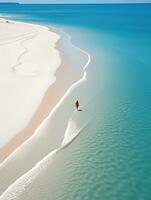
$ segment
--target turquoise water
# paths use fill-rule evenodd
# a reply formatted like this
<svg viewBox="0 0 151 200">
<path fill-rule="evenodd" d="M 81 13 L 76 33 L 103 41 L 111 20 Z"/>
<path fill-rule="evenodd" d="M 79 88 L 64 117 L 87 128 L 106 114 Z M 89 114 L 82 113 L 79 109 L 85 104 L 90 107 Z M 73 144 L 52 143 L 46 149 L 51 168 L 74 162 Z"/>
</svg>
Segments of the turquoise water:
<svg viewBox="0 0 151 200">
<path fill-rule="evenodd" d="M 66 148 L 57 155 L 52 164 L 37 177 L 24 192 L 19 199 L 56 200 L 140 200 L 151 200 L 151 97 L 151 4 L 146 5 L 141 5 L 38 5 L 27 5 L 0 7 L 0 13 L 10 14 L 15 19 L 56 26 L 62 28 L 72 36 L 73 43 L 90 53 L 92 61 L 87 70 L 87 80 L 79 87 L 75 89 L 67 101 L 73 98 L 78 98 L 83 106 L 83 111 L 79 120 L 81 124 L 79 126 L 88 121 L 87 126 L 83 129 L 78 137 Z"/>
</svg>

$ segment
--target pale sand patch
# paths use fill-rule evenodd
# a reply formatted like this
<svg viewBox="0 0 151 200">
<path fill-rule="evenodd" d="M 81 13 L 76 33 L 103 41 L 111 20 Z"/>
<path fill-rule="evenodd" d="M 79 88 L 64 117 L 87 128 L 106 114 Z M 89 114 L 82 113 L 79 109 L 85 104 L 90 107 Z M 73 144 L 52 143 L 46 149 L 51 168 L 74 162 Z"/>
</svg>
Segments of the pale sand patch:
<svg viewBox="0 0 151 200">
<path fill-rule="evenodd" d="M 79 79 L 79 73 L 77 73 L 77 71 L 71 68 L 68 64 L 64 62 L 59 69 L 56 74 L 56 79 L 57 79 L 55 83 L 49 87 L 45 94 L 41 103 L 31 120 L 30 122 L 24 130 L 19 133 L 6 145 L 1 149 L 0 154 L 0 160 L 1 162 L 9 155 L 18 147 L 30 137 L 35 131 L 39 125 L 49 114 L 52 109 L 57 103 L 71 84 L 75 82 Z M 74 74 L 74 77 L 69 75 L 67 79 L 67 74 Z"/>
<path fill-rule="evenodd" d="M 52 109 L 60 99 L 69 87 L 69 86 L 75 82 L 81 77 L 83 72 L 77 67 L 79 61 L 75 61 L 72 57 L 72 59 L 68 59 L 67 55 L 72 49 L 68 49 L 65 56 L 62 52 L 59 52 L 59 55 L 62 59 L 61 66 L 55 75 L 57 80 L 51 86 L 49 81 L 50 86 L 46 88 L 49 84 L 45 84 L 45 87 L 42 89 L 40 86 L 41 81 L 34 90 L 30 93 L 35 93 L 35 89 L 41 89 L 43 93 L 43 98 L 41 98 L 41 102 L 39 103 L 39 107 L 36 103 L 36 110 L 34 105 L 33 111 L 35 110 L 31 118 L 29 117 L 28 123 L 20 131 L 16 132 L 10 140 L 1 148 L 0 153 L 0 163 L 8 156 L 18 147 L 25 142 L 28 138 L 32 136 L 37 128 L 41 123 L 49 114 Z M 20 73 L 25 73 L 26 75 L 31 72 L 32 65 L 36 67 L 36 61 L 32 58 L 32 52 L 35 51 L 35 56 L 40 56 L 39 62 L 41 62 L 41 65 L 38 65 L 39 69 L 43 68 L 43 59 L 48 59 L 48 56 L 43 55 L 42 59 L 39 51 L 40 50 L 35 50 L 33 46 L 32 47 L 33 39 L 28 38 L 30 39 L 26 42 L 26 46 L 28 43 L 28 48 L 31 49 L 31 54 L 28 52 L 28 57 L 30 57 L 30 63 L 28 63 L 24 57 L 21 60 L 22 63 L 20 67 L 15 66 L 13 70 L 17 70 L 17 72 L 20 76 Z M 55 66 L 53 70 L 53 76 L 57 67 L 55 60 L 59 59 L 58 55 L 58 51 L 55 51 L 48 61 L 51 63 L 48 69 L 50 73 L 49 68 Z M 20 29 L 17 37 L 12 38 L 10 33 L 8 30 L 8 35 L 5 35 L 6 42 L 8 42 L 8 38 L 16 44 L 19 37 L 19 43 L 20 45 L 20 38 L 22 38 L 22 29 Z M 5 30 L 7 28 L 3 25 L 9 26 L 13 26 L 20 27 L 20 24 L 25 28 L 29 24 L 23 23 L 17 24 L 14 22 L 12 22 L 16 24 L 9 24 L 2 23 Z M 27 94 L 23 92 L 25 100 L 21 107 L 21 113 L 25 112 L 26 114 L 26 110 L 24 107 L 24 103 L 28 102 Z M 52 35 L 49 40 L 54 34 L 55 38 L 54 38 L 53 42 L 51 41 L 53 47 L 55 47 L 58 40 L 58 35 L 54 33 L 52 31 Z M 30 26 L 41 28 L 41 26 L 35 25 L 30 24 L 29 28 L 30 32 L 32 30 Z M 19 119 L 15 117 L 15 123 L 19 123 Z M 30 80 L 26 80 L 27 88 L 31 87 L 27 82 Z M 79 50 L 75 48 L 74 51 L 75 55 Z M 46 70 L 41 71 L 46 75 L 48 71 Z M 77 54 L 75 57 L 75 60 L 80 59 Z M 30 98 L 29 104 L 30 103 L 32 104 L 31 109 L 35 101 L 32 103 Z M 19 93 L 16 93 L 16 98 L 18 98 Z M 42 47 L 44 43 L 40 41 Z M 51 54 L 54 49 L 48 53 Z M 48 75 L 50 76 L 52 75 L 52 72 Z M 21 117 L 21 121 L 25 120 Z M 43 28 L 48 31 L 44 26 Z M 36 34 L 34 31 L 32 34 Z M 47 44 L 45 48 L 48 48 Z M 15 110 L 18 107 L 14 107 Z M 15 48 L 19 48 L 19 45 L 18 46 Z M 10 66 L 8 64 L 8 69 Z M 7 87 L 3 89 L 8 89 Z M 10 100 L 7 102 L 10 103 Z M 2 35 L 4 34 L 0 34 L 0 36 Z M 4 38 L 2 41 L 4 42 Z M 57 46 L 59 47 L 59 43 Z M 56 56 L 54 59 L 54 55 Z M 51 77 L 52 81 L 53 77 Z M 17 81 L 21 81 L 20 79 Z M 9 119 L 7 122 L 9 123 Z M 85 63 L 85 56 L 84 61 Z M 46 64 L 44 66 L 46 66 L 47 62 Z M 14 34 L 14 29 L 13 32 Z"/>
<path fill-rule="evenodd" d="M 90 61 L 89 55 L 85 52 L 78 48 L 72 45 L 70 36 L 66 34 L 59 30 L 56 31 L 62 36 L 57 45 L 57 49 L 59 50 L 62 60 L 61 67 L 57 70 L 56 77 L 56 82 L 50 86 L 45 94 L 41 103 L 32 119 L 26 128 L 22 131 L 18 132 L 18 135 L 7 144 L 2 151 L 2 161 L 5 161 L 0 164 L 0 179 L 1 185 L 0 190 L 0 194 L 4 192 L 9 186 L 21 176 L 29 170 L 38 162 L 51 151 L 61 145 L 65 132 L 67 122 L 71 114 L 74 110 L 74 102 L 78 95 L 76 95 L 70 99 L 70 103 L 65 106 L 64 103 L 64 98 L 68 93 L 72 87 L 72 89 L 82 81 L 86 79 L 86 74 L 85 69 Z M 55 109 L 55 104 L 57 108 L 54 113 L 50 111 Z M 72 83 L 76 83 L 73 86 Z"/>
<path fill-rule="evenodd" d="M 56 44 L 60 37 L 59 35 L 51 31 L 46 27 L 30 24 L 4 20 L 6 19 L 0 19 L 0 123 L 0 149 L 1 147 L 0 156 L 0 160 L 1 160 L 19 145 L 15 142 L 10 142 L 16 140 L 12 138 L 17 138 L 20 144 L 25 140 L 17 133 L 21 132 L 24 136 L 23 132 L 30 129 L 34 130 L 37 125 L 46 114 L 47 112 L 46 106 L 42 106 L 46 103 L 41 103 L 44 96 L 50 96 L 45 93 L 50 85 L 54 83 L 56 79 L 55 74 L 57 70 L 61 63 L 61 59 L 59 51 L 55 48 Z M 45 109 L 42 114 L 37 109 L 39 105 Z M 13 143 L 12 147 L 8 147 L 8 151 L 5 155 L 5 149 L 10 145 L 8 144 Z M 42 117 L 35 117 L 35 112 Z M 26 139 L 31 133 L 27 133 Z M 33 127 L 31 128 L 26 128 L 24 127 Z"/>
</svg>

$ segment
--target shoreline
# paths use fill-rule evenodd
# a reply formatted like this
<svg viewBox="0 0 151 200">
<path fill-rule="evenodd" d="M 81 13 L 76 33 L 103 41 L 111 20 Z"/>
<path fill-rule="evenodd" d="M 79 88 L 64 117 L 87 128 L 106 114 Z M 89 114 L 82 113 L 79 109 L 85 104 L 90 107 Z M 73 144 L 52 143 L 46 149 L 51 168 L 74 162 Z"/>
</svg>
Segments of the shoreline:
<svg viewBox="0 0 151 200">
<path fill-rule="evenodd" d="M 12 153 L 27 140 L 32 136 L 38 127 L 42 122 L 49 114 L 52 110 L 54 106 L 58 103 L 60 99 L 66 91 L 69 88 L 65 87 L 63 90 L 63 87 L 61 93 L 57 95 L 56 92 L 57 89 L 61 83 L 64 78 L 63 76 L 62 78 L 62 73 L 65 73 L 63 66 L 60 66 L 55 75 L 56 75 L 56 82 L 48 87 L 47 91 L 45 93 L 43 98 L 34 115 L 25 129 L 24 129 L 19 133 L 8 143 L 0 150 L 0 164 L 7 159 L 8 156 Z M 79 79 L 78 75 L 71 85 L 78 80 L 80 80 Z M 70 72 L 67 70 L 70 70 L 70 67 L 67 67 L 66 72 Z M 52 99 L 52 94 L 54 95 Z"/>
<path fill-rule="evenodd" d="M 1 60 L 1 66 L 0 70 L 3 72 L 4 71 L 3 77 L 0 83 L 1 89 L 3 91 L 2 95 L 4 96 L 1 102 L 1 109 L 4 113 L 4 115 L 8 116 L 6 120 L 2 117 L 1 121 L 3 122 L 1 126 L 1 138 L 0 159 L 0 163 L 20 145 L 31 135 L 27 132 L 25 138 L 19 136 L 22 131 L 29 127 L 30 121 L 34 122 L 34 117 L 49 86 L 50 86 L 54 83 L 56 78 L 55 75 L 58 68 L 60 68 L 61 62 L 60 52 L 56 48 L 56 43 L 60 38 L 59 34 L 50 31 L 48 27 L 29 23 L 20 22 L 12 20 L 8 20 L 4 18 L 0 18 L 0 26 L 2 30 L 0 36 L 0 51 L 3 57 Z M 5 56 L 9 53 L 11 57 L 10 62 Z M 14 94 L 12 99 L 10 98 L 12 95 L 10 90 L 14 90 Z M 7 123 L 11 126 L 8 129 L 5 125 L 7 119 Z M 15 121 L 12 120 L 13 116 L 13 113 L 15 113 Z M 31 127 L 26 131 L 33 130 L 35 129 Z M 36 124 L 32 127 L 36 128 Z M 39 49 L 44 47 L 44 50 Z M 17 100 L 19 104 L 17 106 Z M 10 124 L 11 120 L 13 122 Z M 12 106 L 10 105 L 15 104 Z"/>
<path fill-rule="evenodd" d="M 83 73 L 82 69 L 79 75 L 79 71 L 77 71 L 72 67 L 65 61 L 65 55 L 64 57 L 63 52 L 60 51 L 58 52 L 63 55 L 61 55 L 62 61 L 60 66 L 57 70 L 55 74 L 56 78 L 56 80 L 53 84 L 49 86 L 44 95 L 41 102 L 33 116 L 28 125 L 21 131 L 3 147 L 0 151 L 0 162 L 1 164 L 7 160 L 7 157 L 11 156 L 12 153 L 31 137 L 42 122 L 45 118 L 47 118 L 50 113 L 54 107 L 59 101 L 61 98 L 66 92 L 71 85 L 78 81 L 83 74 Z M 61 40 L 62 39 L 59 39 L 56 44 L 56 46 L 55 46 L 58 51 L 59 48 L 59 44 Z M 66 74 L 68 74 L 69 73 L 73 75 L 69 77 L 68 78 L 68 79 L 65 78 Z M 66 81 L 64 85 L 64 87 L 62 87 L 62 82 L 63 82 Z M 68 38 L 69 42 L 70 42 L 71 38 Z M 73 76 L 74 74 L 74 78 L 73 80 Z M 59 89 L 59 94 L 58 92 Z"/>
<path fill-rule="evenodd" d="M 90 54 L 77 47 L 79 50 L 87 55 L 87 61 L 83 67 L 83 72 L 82 77 L 75 82 L 68 88 L 66 92 L 61 98 L 58 103 L 54 106 L 52 110 L 48 116 L 42 123 L 38 128 L 34 137 L 29 138 L 26 143 L 23 147 L 24 148 L 18 149 L 18 153 L 16 150 L 16 154 L 13 155 L 12 160 L 8 158 L 8 162 L 4 163 L 4 167 L 0 165 L 0 169 L 5 169 L 4 170 L 4 172 L 3 176 L 7 171 L 8 173 L 8 165 L 14 164 L 19 161 L 25 169 L 24 168 L 24 173 L 20 174 L 16 173 L 16 171 L 14 175 L 18 175 L 5 188 L 0 196 L 0 200 L 1 199 L 7 198 L 7 194 L 8 195 L 15 190 L 17 196 L 21 194 L 27 186 L 37 178 L 37 176 L 41 174 L 43 170 L 47 168 L 47 164 L 50 163 L 51 165 L 52 160 L 56 154 L 66 147 L 76 139 L 80 133 L 85 127 L 89 122 L 85 123 L 80 129 L 75 130 L 77 132 L 72 132 L 75 131 L 69 128 L 72 121 L 73 120 L 69 118 L 68 125 L 65 130 L 65 132 L 62 132 L 62 136 L 63 136 L 57 146 L 44 156 L 43 156 L 33 164 L 27 171 L 27 165 L 25 168 L 25 163 L 27 163 L 25 160 L 22 164 L 22 157 L 20 161 L 20 158 L 19 158 L 22 152 L 26 159 L 25 153 L 24 150 L 34 145 L 33 140 L 37 140 L 41 141 L 42 137 L 43 136 L 38 136 L 43 129 L 44 126 L 49 123 L 56 113 L 63 105 L 62 104 L 72 93 L 74 89 L 81 86 L 81 84 L 87 80 L 87 74 L 86 70 L 91 60 Z M 72 110 L 72 117 L 76 119 L 76 117 L 78 117 L 79 112 L 74 112 L 74 114 Z M 35 152 L 30 151 L 33 155 L 30 157 L 34 157 L 33 156 Z M 17 161 L 16 159 L 14 160 L 15 157 L 17 157 Z M 30 155 L 30 152 L 26 153 Z M 3 170 L 2 171 L 0 170 L 1 173 L 3 173 Z M 71 130 L 72 133 L 70 133 L 70 130 Z M 71 38 L 70 36 L 69 41 Z M 30 181 L 25 181 L 28 180 Z M 18 191 L 19 188 L 19 193 Z"/>
</svg>

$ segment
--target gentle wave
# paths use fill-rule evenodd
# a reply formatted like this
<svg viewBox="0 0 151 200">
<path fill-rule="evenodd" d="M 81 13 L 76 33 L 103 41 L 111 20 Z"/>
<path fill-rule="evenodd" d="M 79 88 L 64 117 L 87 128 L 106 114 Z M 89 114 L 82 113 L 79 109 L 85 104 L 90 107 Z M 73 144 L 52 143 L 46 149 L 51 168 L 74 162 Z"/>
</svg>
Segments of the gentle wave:
<svg viewBox="0 0 151 200">
<path fill-rule="evenodd" d="M 19 178 L 12 184 L 6 189 L 0 197 L 1 200 L 4 199 L 14 199 L 24 191 L 27 185 L 28 185 L 36 178 L 40 171 L 44 169 L 47 165 L 47 163 L 48 163 L 52 162 L 53 158 L 56 154 L 58 152 L 70 144 L 80 133 L 83 128 L 85 128 L 88 122 L 82 126 L 83 127 L 78 130 L 78 129 L 76 125 L 76 120 L 74 119 L 78 112 L 74 112 L 69 120 L 67 128 L 65 132 L 64 138 L 60 147 L 59 148 L 52 151 L 40 161 L 30 170 Z M 91 61 L 91 59 L 90 54 L 75 46 L 71 43 L 71 37 L 69 34 L 65 34 L 68 35 L 68 40 L 73 47 L 77 49 L 88 56 L 87 63 L 86 63 L 83 68 L 83 77 L 79 80 L 73 84 L 71 86 L 57 104 L 52 110 L 50 114 L 48 116 L 37 129 L 34 135 L 36 134 L 41 127 L 45 125 L 46 121 L 51 117 L 65 99 L 76 87 L 80 86 L 83 82 L 87 80 L 87 74 L 86 69 Z M 33 138 L 31 136 L 26 142 L 31 142 L 29 141 Z M 2 163 L 3 164 L 6 162 L 9 157 Z M 53 30 L 58 30 L 55 28 L 53 28 Z M 59 30 L 63 32 L 61 29 Z M 17 151 L 18 149 L 14 150 Z"/>
<path fill-rule="evenodd" d="M 75 123 L 75 121 L 73 121 L 73 116 L 69 121 L 65 135 L 65 139 L 64 139 L 60 148 L 54 150 L 48 155 L 39 162 L 29 171 L 18 179 L 1 195 L 0 199 L 3 200 L 8 200 L 17 199 L 19 196 L 25 189 L 29 184 L 33 182 L 40 173 L 40 172 L 46 168 L 48 164 L 50 165 L 53 160 L 53 159 L 57 154 L 60 151 L 69 145 L 80 133 L 87 125 L 87 123 L 84 124 L 82 128 L 79 129 L 79 130 L 75 128 L 77 126 L 73 123 Z"/>
<path fill-rule="evenodd" d="M 91 58 L 90 54 L 76 46 L 72 44 L 71 40 L 72 40 L 70 35 L 63 31 L 62 29 L 50 26 L 48 27 L 51 27 L 51 31 L 57 32 L 55 33 L 61 32 L 68 37 L 67 39 L 71 46 L 72 46 L 83 53 L 87 55 L 87 59 L 88 58 L 86 63 L 83 68 L 83 74 L 82 78 L 71 85 L 66 92 L 59 101 L 53 108 L 50 113 L 43 121 L 39 126 L 35 132 L 31 137 L 26 140 L 26 143 L 30 142 L 33 138 L 38 132 L 52 116 L 55 114 L 56 110 L 58 110 L 59 107 L 69 94 L 77 87 L 83 82 L 86 80 L 87 72 L 86 74 L 86 69 L 90 63 L 91 62 Z M 11 154 L 1 163 L 0 162 L 0 167 L 4 165 L 10 158 L 12 155 L 13 154 L 18 151 L 21 147 L 20 145 L 15 151 Z"/>
</svg>

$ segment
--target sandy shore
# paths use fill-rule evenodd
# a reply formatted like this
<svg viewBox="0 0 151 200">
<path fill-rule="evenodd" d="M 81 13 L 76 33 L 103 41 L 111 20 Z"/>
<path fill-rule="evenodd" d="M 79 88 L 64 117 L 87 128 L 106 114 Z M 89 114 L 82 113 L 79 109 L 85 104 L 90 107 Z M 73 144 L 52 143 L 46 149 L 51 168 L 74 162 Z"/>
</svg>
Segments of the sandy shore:
<svg viewBox="0 0 151 200">
<path fill-rule="evenodd" d="M 85 69 L 88 65 L 90 61 L 90 57 L 87 53 L 75 46 L 71 42 L 71 37 L 67 34 L 62 31 L 55 28 L 51 28 L 51 32 L 56 35 L 59 40 L 56 40 L 53 50 L 55 50 L 56 55 L 55 59 L 61 58 L 61 62 L 58 69 L 57 65 L 54 71 L 53 69 L 53 78 L 55 74 L 56 81 L 52 83 L 52 73 L 45 71 L 44 76 L 45 81 L 48 74 L 49 80 L 49 84 L 46 89 L 46 83 L 43 89 L 41 89 L 41 79 L 38 79 L 38 83 L 33 90 L 33 95 L 30 90 L 31 90 L 32 82 L 30 82 L 30 86 L 26 80 L 26 86 L 33 98 L 36 89 L 37 89 L 42 90 L 43 94 L 43 95 L 39 104 L 36 108 L 35 111 L 27 124 L 23 129 L 15 133 L 11 139 L 1 148 L 0 155 L 1 162 L 0 165 L 0 180 L 1 184 L 0 191 L 0 195 L 15 181 L 24 174 L 30 170 L 41 160 L 55 149 L 60 147 L 60 146 L 68 141 L 68 137 L 66 140 L 66 130 L 68 122 L 73 114 L 73 113 L 80 114 L 75 111 L 74 104 L 76 99 L 79 97 L 78 93 L 70 96 L 76 86 L 77 87 L 82 82 L 86 80 L 86 74 Z M 22 53 L 23 57 L 28 53 L 27 48 L 24 43 L 19 45 L 23 46 L 24 51 Z M 21 103 L 21 110 L 22 114 L 26 113 L 23 102 L 19 102 Z M 22 56 L 19 56 L 19 67 L 23 62 Z M 17 71 L 17 76 L 23 71 Z M 18 92 L 15 97 L 16 99 L 20 93 Z M 16 69 L 14 70 L 10 73 L 16 73 Z M 18 122 L 21 121 L 25 120 L 22 117 Z M 43 64 L 39 67 L 43 70 Z M 17 107 L 14 107 L 14 110 L 18 111 Z M 16 126 L 18 125 L 16 117 L 15 119 L 16 121 Z M 49 62 L 53 61 L 54 64 L 56 61 L 50 60 Z M 33 79 L 33 76 L 30 76 L 30 79 Z M 27 94 L 23 93 L 25 98 Z M 9 98 L 9 103 L 11 102 L 11 98 Z M 17 84 L 20 84 L 19 80 L 22 81 L 19 79 Z M 50 68 L 54 67 L 50 64 Z M 31 104 L 31 101 L 27 102 Z M 30 43 L 32 40 L 30 38 Z M 29 24 L 25 24 L 26 26 Z M 28 65 L 25 67 L 29 67 Z M 7 109 L 5 112 L 7 113 Z M 57 34 L 53 33 L 56 32 Z M 10 89 L 9 94 L 10 96 Z"/>
<path fill-rule="evenodd" d="M 0 115 L 3 127 L 0 126 L 0 137 L 2 142 L 0 152 L 0 162 L 1 162 L 32 135 L 41 122 L 46 118 L 52 109 L 63 95 L 70 85 L 79 79 L 80 75 L 79 70 L 73 67 L 71 69 L 72 64 L 60 50 L 60 52 L 55 49 L 56 45 L 59 47 L 59 35 L 53 32 L 51 32 L 45 27 L 29 24 L 11 21 L 7 22 L 5 19 L 0 19 L 0 30 L 2 28 L 3 32 L 0 32 L 0 52 L 3 53 L 1 46 L 6 47 L 4 58 L 1 62 L 5 73 L 4 82 L 7 86 L 9 79 L 14 79 L 16 85 L 13 85 L 13 91 L 17 85 L 18 86 L 12 97 L 11 93 L 12 87 L 5 86 L 0 83 L 0 87 L 4 90 L 3 99 L 0 104 L 4 105 L 3 112 L 7 114 L 7 119 L 2 118 L 4 117 Z M 10 50 L 16 48 L 9 53 L 14 60 L 14 65 L 6 62 L 6 58 L 7 54 Z M 8 131 L 6 124 L 10 124 Z M 72 74 L 72 76 L 65 77 L 68 74 Z M 17 103 L 12 106 L 12 101 Z M 7 90 L 7 96 L 5 95 Z M 4 66 L 7 65 L 7 68 Z"/>
<path fill-rule="evenodd" d="M 0 162 L 1 162 L 8 156 L 18 147 L 30 137 L 35 131 L 39 125 L 48 115 L 52 109 L 57 103 L 63 95 L 69 86 L 69 85 L 73 83 L 79 79 L 79 74 L 75 71 L 74 76 L 75 74 L 74 80 L 73 77 L 65 78 L 66 76 L 66 72 L 69 73 L 70 73 L 71 70 L 73 74 L 73 70 L 67 63 L 66 65 L 64 61 L 61 66 L 56 73 L 56 82 L 48 88 L 39 106 L 34 114 L 34 115 L 28 125 L 12 139 L 0 150 Z M 63 82 L 63 86 L 62 84 Z"/>
<path fill-rule="evenodd" d="M 48 113 L 55 102 L 55 97 L 49 107 L 50 96 L 54 96 L 54 93 L 49 95 L 47 90 L 49 86 L 53 84 L 56 80 L 55 73 L 61 63 L 61 59 L 59 51 L 55 48 L 56 44 L 59 39 L 59 35 L 51 31 L 46 27 L 36 25 L 10 21 L 1 18 L 0 21 L 0 92 L 1 90 L 0 99 L 0 118 L 1 122 L 0 127 L 0 162 L 17 147 L 23 143 L 31 135 L 42 120 Z"/>
</svg>

